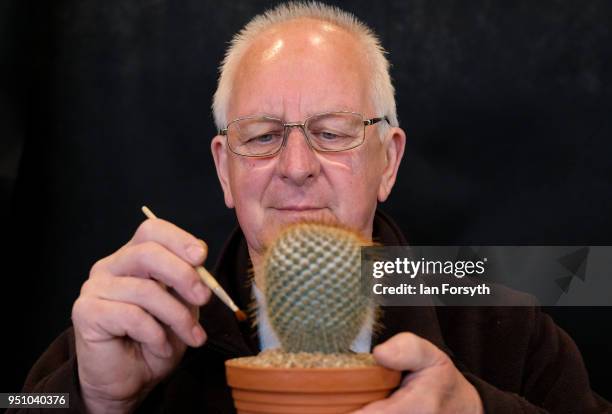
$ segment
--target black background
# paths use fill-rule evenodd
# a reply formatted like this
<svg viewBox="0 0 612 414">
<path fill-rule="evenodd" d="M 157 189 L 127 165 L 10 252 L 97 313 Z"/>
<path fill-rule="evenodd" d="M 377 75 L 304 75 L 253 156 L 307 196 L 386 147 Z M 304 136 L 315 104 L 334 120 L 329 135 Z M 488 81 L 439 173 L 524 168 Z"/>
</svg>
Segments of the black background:
<svg viewBox="0 0 612 414">
<path fill-rule="evenodd" d="M 224 239 L 235 222 L 233 211 L 225 209 L 208 147 L 215 132 L 210 106 L 217 78 L 217 68 L 230 37 L 251 17 L 275 2 L 238 0 L 227 4 L 200 0 L 96 1 L 91 0 L 37 1 L 13 0 L 0 5 L 0 99 L 0 209 L 4 247 L 1 274 L 2 310 L 2 391 L 18 391 L 30 366 L 55 336 L 70 324 L 70 309 L 92 264 L 126 242 L 143 218 L 139 208 L 147 203 L 155 212 L 208 241 L 212 265 Z M 408 136 L 405 156 L 392 197 L 382 208 L 396 219 L 413 244 L 509 244 L 612 245 L 611 137 L 612 3 L 605 1 L 413 1 L 364 2 L 336 2 L 371 25 L 389 50 L 401 124 Z M 612 311 L 608 308 L 548 309 L 578 343 L 590 372 L 594 390 L 611 399 L 609 343 Z"/>
</svg>

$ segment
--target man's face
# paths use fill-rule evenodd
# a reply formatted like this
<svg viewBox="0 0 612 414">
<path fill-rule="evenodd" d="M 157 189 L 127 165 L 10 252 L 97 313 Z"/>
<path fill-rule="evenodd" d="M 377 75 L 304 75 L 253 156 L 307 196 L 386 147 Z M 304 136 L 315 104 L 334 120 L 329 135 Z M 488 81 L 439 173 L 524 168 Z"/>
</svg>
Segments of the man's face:
<svg viewBox="0 0 612 414">
<path fill-rule="evenodd" d="M 227 148 L 225 137 L 217 135 L 212 142 L 212 150 L 228 207 L 235 207 L 239 223 L 246 237 L 251 257 L 261 255 L 279 229 L 286 224 L 303 219 L 315 219 L 338 222 L 358 231 L 367 238 L 371 237 L 373 217 L 378 200 L 385 200 L 393 184 L 403 150 L 404 140 L 403 131 L 393 127 L 381 143 L 377 126 L 368 126 L 366 130 L 365 142 L 359 147 L 340 153 L 319 153 L 310 148 L 300 128 L 291 128 L 285 146 L 279 154 L 265 158 L 252 158 L 235 155 Z M 233 85 L 228 114 L 229 120 L 252 115 L 266 115 L 282 119 L 286 122 L 300 122 L 314 114 L 331 111 L 351 111 L 363 114 L 365 119 L 385 115 L 374 113 L 370 98 L 370 80 L 367 65 L 355 39 L 343 30 L 323 22 L 311 20 L 299 20 L 276 26 L 259 36 L 241 60 Z"/>
</svg>

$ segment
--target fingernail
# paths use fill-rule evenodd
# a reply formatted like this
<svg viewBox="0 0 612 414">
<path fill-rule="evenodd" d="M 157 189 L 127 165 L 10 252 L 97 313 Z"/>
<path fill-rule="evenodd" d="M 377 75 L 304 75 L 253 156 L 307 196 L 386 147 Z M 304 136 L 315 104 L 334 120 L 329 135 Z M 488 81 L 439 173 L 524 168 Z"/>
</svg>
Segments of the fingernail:
<svg viewBox="0 0 612 414">
<path fill-rule="evenodd" d="M 208 251 L 208 246 L 204 240 L 200 239 L 197 240 L 201 243 L 201 244 L 204 249 L 206 256 Z"/>
<path fill-rule="evenodd" d="M 191 244 L 187 249 L 187 255 L 192 262 L 197 263 L 201 262 L 203 258 L 204 254 L 204 248 L 199 244 Z"/>
<path fill-rule="evenodd" d="M 200 280 L 196 281 L 192 289 L 196 300 L 199 304 L 203 304 L 206 298 L 207 293 L 206 289 Z"/>
<path fill-rule="evenodd" d="M 373 354 L 375 358 L 380 356 L 385 353 L 385 348 L 380 345 L 376 345 L 372 350 L 372 356 Z"/>
<path fill-rule="evenodd" d="M 204 339 L 204 334 L 205 336 L 203 329 L 198 325 L 200 324 L 196 324 L 193 328 L 192 331 L 192 335 L 194 339 L 194 340 L 198 346 L 201 345 Z"/>
</svg>

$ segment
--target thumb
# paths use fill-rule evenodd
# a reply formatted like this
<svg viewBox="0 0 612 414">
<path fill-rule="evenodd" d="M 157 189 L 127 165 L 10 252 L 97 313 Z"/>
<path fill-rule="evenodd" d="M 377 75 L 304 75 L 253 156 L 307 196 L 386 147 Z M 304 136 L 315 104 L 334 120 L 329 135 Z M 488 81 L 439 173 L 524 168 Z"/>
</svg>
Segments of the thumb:
<svg viewBox="0 0 612 414">
<path fill-rule="evenodd" d="M 406 332 L 401 332 L 383 343 L 376 346 L 373 350 L 373 355 L 376 361 L 381 365 L 388 368 L 401 371 L 419 371 L 429 367 L 443 363 L 448 358 L 446 354 L 430 342 L 412 333 Z"/>
</svg>

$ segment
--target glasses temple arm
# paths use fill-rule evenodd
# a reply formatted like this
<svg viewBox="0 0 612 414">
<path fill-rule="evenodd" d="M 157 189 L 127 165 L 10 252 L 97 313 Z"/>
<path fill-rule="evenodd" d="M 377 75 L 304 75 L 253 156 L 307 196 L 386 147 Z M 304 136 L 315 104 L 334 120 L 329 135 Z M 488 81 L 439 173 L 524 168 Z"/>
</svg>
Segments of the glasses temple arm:
<svg viewBox="0 0 612 414">
<path fill-rule="evenodd" d="M 385 117 L 377 117 L 366 120 L 363 121 L 365 126 L 367 126 L 375 124 L 383 120 L 390 124 L 390 122 L 387 116 L 383 116 Z"/>
</svg>

